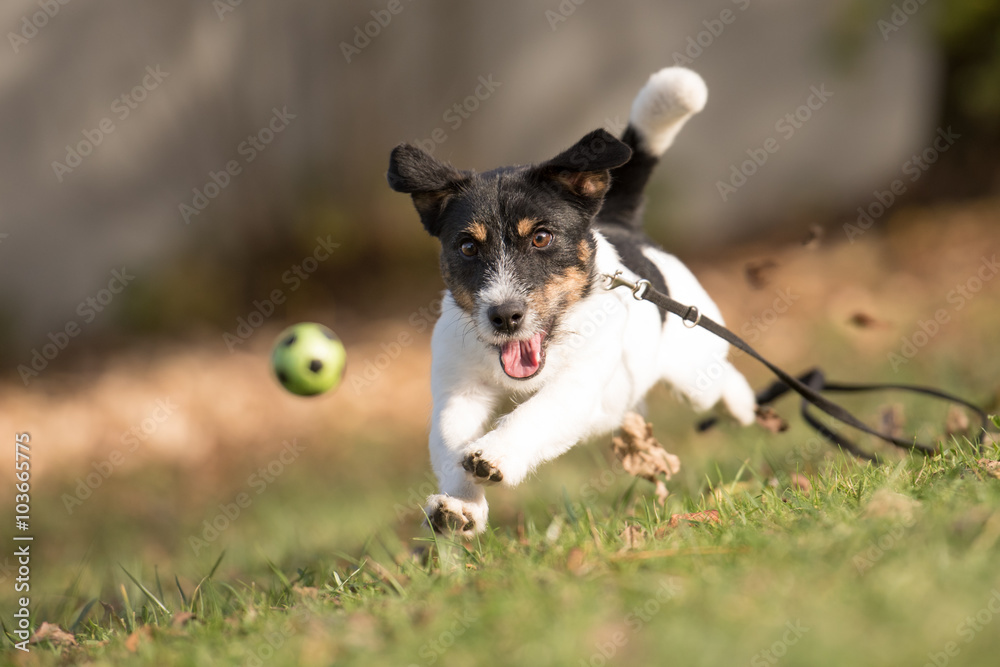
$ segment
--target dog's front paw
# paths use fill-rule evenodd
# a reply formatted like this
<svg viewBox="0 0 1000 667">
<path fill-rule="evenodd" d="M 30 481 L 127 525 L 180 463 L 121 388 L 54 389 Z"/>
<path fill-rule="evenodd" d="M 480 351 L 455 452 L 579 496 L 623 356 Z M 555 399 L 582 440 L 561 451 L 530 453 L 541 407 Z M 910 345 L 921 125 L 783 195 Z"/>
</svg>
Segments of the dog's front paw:
<svg viewBox="0 0 1000 667">
<path fill-rule="evenodd" d="M 483 450 L 477 450 L 466 455 L 462 462 L 462 467 L 473 476 L 474 480 L 478 483 L 498 483 L 503 481 L 504 475 L 498 466 L 483 457 Z"/>
<path fill-rule="evenodd" d="M 425 510 L 430 527 L 436 532 L 441 534 L 454 533 L 466 538 L 471 538 L 476 534 L 484 531 L 486 526 L 486 505 L 466 502 L 446 494 L 435 494 L 427 498 Z"/>
</svg>

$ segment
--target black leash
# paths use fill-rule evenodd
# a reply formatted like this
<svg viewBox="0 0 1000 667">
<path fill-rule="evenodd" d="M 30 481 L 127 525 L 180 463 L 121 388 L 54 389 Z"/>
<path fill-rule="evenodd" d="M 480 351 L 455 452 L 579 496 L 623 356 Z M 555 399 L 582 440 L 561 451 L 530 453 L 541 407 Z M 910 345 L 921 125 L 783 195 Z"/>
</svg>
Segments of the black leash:
<svg viewBox="0 0 1000 667">
<path fill-rule="evenodd" d="M 759 406 L 767 405 L 790 391 L 794 391 L 802 397 L 801 413 L 804 419 L 826 439 L 860 458 L 880 462 L 878 455 L 866 452 L 849 440 L 819 421 L 809 409 L 810 404 L 832 417 L 856 429 L 904 449 L 915 450 L 925 455 L 939 452 L 939 447 L 899 438 L 879 432 L 865 424 L 844 408 L 824 397 L 821 391 L 850 393 L 887 390 L 901 390 L 927 395 L 964 406 L 980 417 L 984 431 L 988 429 L 989 419 L 984 411 L 964 399 L 933 388 L 902 384 L 861 384 L 828 382 L 820 369 L 813 369 L 796 378 L 767 360 L 736 334 L 701 313 L 696 306 L 685 305 L 658 291 L 647 280 L 641 279 L 634 283 L 623 278 L 620 271 L 606 277 L 605 288 L 610 290 L 622 286 L 630 288 L 635 299 L 649 301 L 665 311 L 679 316 L 684 324 L 690 328 L 700 326 L 756 359 L 780 379 L 760 392 L 756 398 Z M 716 424 L 714 417 L 699 424 L 699 430 L 705 430 Z"/>
</svg>

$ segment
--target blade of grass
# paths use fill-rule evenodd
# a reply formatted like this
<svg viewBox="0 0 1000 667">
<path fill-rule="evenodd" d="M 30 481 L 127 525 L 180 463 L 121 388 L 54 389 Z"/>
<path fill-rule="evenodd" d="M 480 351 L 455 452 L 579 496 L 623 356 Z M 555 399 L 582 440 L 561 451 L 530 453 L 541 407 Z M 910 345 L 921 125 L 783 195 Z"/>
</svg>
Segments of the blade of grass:
<svg viewBox="0 0 1000 667">
<path fill-rule="evenodd" d="M 86 603 L 78 614 L 73 622 L 69 627 L 68 630 L 71 634 L 75 634 L 76 629 L 86 616 L 90 610 L 97 602 L 97 598 L 93 598 L 88 602 Z"/>
<path fill-rule="evenodd" d="M 216 571 L 225 555 L 226 551 L 223 550 L 208 574 L 200 580 L 192 594 L 190 604 L 188 611 L 194 612 L 194 605 L 200 594 L 203 585 L 206 581 L 210 580 Z M 203 612 L 200 616 L 204 616 Z"/>
<path fill-rule="evenodd" d="M 124 566 L 119 563 L 120 567 L 139 589 L 165 613 L 169 616 L 171 613 L 164 603 L 145 587 L 140 581 L 124 568 Z"/>
</svg>

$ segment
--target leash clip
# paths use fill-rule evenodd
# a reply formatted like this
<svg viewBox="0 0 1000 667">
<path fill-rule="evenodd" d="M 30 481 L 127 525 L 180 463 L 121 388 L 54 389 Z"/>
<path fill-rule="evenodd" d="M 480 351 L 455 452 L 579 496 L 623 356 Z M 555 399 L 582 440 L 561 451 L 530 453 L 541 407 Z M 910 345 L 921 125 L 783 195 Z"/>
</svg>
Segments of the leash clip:
<svg viewBox="0 0 1000 667">
<path fill-rule="evenodd" d="M 619 270 L 612 274 L 603 274 L 605 281 L 604 287 L 608 290 L 612 290 L 618 287 L 624 286 L 631 290 L 633 298 L 640 301 L 644 299 L 647 291 L 653 287 L 648 280 L 643 279 L 633 282 L 622 277 L 622 272 Z"/>
<path fill-rule="evenodd" d="M 622 272 L 618 270 L 613 274 L 603 274 L 605 281 L 604 288 L 609 291 L 621 286 L 625 286 L 632 290 L 636 290 L 636 284 L 622 277 Z"/>
</svg>

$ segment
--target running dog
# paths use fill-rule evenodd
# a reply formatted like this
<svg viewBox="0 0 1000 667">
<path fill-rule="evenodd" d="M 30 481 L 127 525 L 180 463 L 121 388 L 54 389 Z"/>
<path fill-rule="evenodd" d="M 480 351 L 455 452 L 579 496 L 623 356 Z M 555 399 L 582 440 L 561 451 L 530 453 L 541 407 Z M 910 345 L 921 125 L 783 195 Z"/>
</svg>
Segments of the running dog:
<svg viewBox="0 0 1000 667">
<path fill-rule="evenodd" d="M 431 527 L 469 537 L 486 529 L 488 509 L 484 488 L 494 484 L 517 485 L 540 464 L 559 456 L 581 441 L 619 428 L 626 413 L 640 408 L 649 389 L 664 381 L 699 411 L 720 404 L 744 426 L 755 422 L 755 396 L 745 378 L 727 361 L 728 343 L 701 329 L 687 327 L 676 315 L 665 316 L 654 304 L 636 299 L 627 290 L 606 290 L 607 276 L 619 272 L 631 281 L 646 279 L 657 288 L 722 324 L 718 308 L 690 271 L 678 259 L 656 246 L 642 231 L 643 190 L 656 164 L 689 118 L 705 106 L 708 91 L 701 77 L 688 69 L 672 67 L 653 74 L 633 102 L 628 126 L 620 139 L 599 128 L 565 151 L 540 165 L 500 167 L 484 173 L 459 170 L 409 144 L 393 149 L 387 176 L 391 189 L 411 195 L 424 228 L 441 242 L 440 268 L 447 289 L 432 339 L 433 412 L 429 439 L 430 457 L 441 491 L 427 499 L 425 510 Z"/>
</svg>

